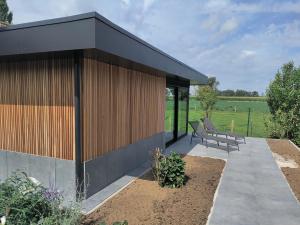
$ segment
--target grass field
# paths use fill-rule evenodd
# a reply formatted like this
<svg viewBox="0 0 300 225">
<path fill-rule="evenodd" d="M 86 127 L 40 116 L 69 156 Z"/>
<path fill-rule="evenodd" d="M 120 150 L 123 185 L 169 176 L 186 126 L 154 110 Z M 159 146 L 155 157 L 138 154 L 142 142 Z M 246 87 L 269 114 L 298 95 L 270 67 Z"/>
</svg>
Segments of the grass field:
<svg viewBox="0 0 300 225">
<path fill-rule="evenodd" d="M 218 99 L 221 100 L 231 100 L 246 101 L 266 101 L 266 97 L 247 97 L 231 96 L 218 96 Z"/>
<path fill-rule="evenodd" d="M 267 103 L 265 100 L 266 99 L 254 97 L 254 99 L 247 97 L 248 100 L 244 99 L 240 99 L 233 97 L 235 98 L 225 98 L 219 99 L 212 113 L 211 119 L 217 128 L 222 131 L 230 131 L 233 125 L 233 131 L 240 134 L 247 135 L 248 109 L 251 108 L 250 117 L 249 136 L 258 137 L 267 137 L 267 133 L 265 129 L 264 123 L 264 119 L 269 113 L 269 109 Z M 189 120 L 199 120 L 204 117 L 204 112 L 201 107 L 199 101 L 191 97 L 189 105 Z M 171 118 L 171 109 L 167 103 L 166 118 Z M 166 123 L 166 130 L 168 129 L 169 123 Z M 191 132 L 191 128 L 189 126 L 189 132 Z"/>
<path fill-rule="evenodd" d="M 223 131 L 230 131 L 233 123 L 233 131 L 241 134 L 246 135 L 247 133 L 248 113 L 250 107 L 251 110 L 250 115 L 250 119 L 249 136 L 262 137 L 266 137 L 267 135 L 264 124 L 264 119 L 269 113 L 269 109 L 266 101 L 250 101 L 240 100 L 222 99 L 217 102 L 213 111 L 211 119 L 217 128 Z M 204 117 L 204 111 L 201 109 L 199 101 L 192 99 L 190 101 L 189 120 L 197 120 Z"/>
</svg>

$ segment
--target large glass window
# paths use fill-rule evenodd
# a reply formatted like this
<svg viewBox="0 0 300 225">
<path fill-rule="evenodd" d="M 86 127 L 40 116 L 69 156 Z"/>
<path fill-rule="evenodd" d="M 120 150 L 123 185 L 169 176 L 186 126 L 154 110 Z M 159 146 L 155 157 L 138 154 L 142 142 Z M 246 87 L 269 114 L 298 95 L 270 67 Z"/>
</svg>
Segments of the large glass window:
<svg viewBox="0 0 300 225">
<path fill-rule="evenodd" d="M 165 108 L 166 106 L 165 113 L 165 142 L 168 142 L 174 139 L 174 131 L 175 125 L 174 127 L 175 117 L 175 88 L 166 88 L 166 101 Z"/>
<path fill-rule="evenodd" d="M 184 88 L 180 87 L 178 89 L 178 137 L 182 136 L 182 135 L 186 134 L 187 130 L 187 124 L 188 102 L 189 92 L 188 88 Z"/>
</svg>

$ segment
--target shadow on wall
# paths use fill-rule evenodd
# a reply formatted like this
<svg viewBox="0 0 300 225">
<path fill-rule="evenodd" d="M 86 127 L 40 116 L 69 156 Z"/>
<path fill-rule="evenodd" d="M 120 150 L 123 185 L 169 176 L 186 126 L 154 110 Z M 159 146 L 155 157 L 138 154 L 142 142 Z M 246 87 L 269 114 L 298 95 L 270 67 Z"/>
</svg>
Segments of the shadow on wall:
<svg viewBox="0 0 300 225">
<path fill-rule="evenodd" d="M 112 183 L 119 178 L 139 167 L 146 163 L 148 161 L 150 161 L 152 156 L 151 151 L 158 147 L 164 149 L 165 142 L 164 141 L 164 134 L 165 133 L 161 132 L 150 137 L 139 141 L 133 144 L 123 147 L 97 158 L 96 159 L 84 162 L 84 166 L 85 182 L 84 186 L 87 187 L 85 192 L 87 198 L 91 196 L 104 188 L 108 185 Z"/>
</svg>

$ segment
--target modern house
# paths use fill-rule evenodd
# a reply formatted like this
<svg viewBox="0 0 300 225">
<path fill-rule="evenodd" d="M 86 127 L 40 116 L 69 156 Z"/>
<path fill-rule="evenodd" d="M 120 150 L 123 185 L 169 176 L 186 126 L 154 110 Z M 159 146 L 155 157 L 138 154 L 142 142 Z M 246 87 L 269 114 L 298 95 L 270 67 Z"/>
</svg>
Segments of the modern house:
<svg viewBox="0 0 300 225">
<path fill-rule="evenodd" d="M 188 107 L 189 85 L 194 84 L 203 84 L 207 82 L 206 76 L 182 63 L 112 23 L 95 12 L 63 18 L 4 27 L 0 28 L 0 177 L 1 181 L 18 169 L 36 178 L 46 185 L 53 185 L 62 190 L 68 199 L 75 199 L 77 187 L 83 186 L 87 198 L 96 193 L 129 171 L 149 160 L 151 150 L 157 147 L 162 148 L 187 134 Z"/>
</svg>

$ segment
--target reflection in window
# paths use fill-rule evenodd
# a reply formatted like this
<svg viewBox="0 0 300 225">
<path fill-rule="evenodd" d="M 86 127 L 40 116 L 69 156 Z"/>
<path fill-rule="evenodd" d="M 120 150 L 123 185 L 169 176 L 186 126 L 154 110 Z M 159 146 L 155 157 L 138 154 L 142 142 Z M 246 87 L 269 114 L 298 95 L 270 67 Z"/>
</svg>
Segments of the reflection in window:
<svg viewBox="0 0 300 225">
<path fill-rule="evenodd" d="M 186 134 L 187 130 L 187 117 L 188 109 L 187 111 L 188 102 L 189 92 L 188 88 L 181 88 L 181 86 L 178 90 L 178 137 L 182 136 L 182 135 Z"/>
<path fill-rule="evenodd" d="M 165 113 L 165 142 L 168 142 L 174 139 L 174 124 L 175 110 L 174 112 L 175 104 L 175 89 L 173 88 L 166 88 L 166 101 L 165 108 L 166 106 Z"/>
</svg>

